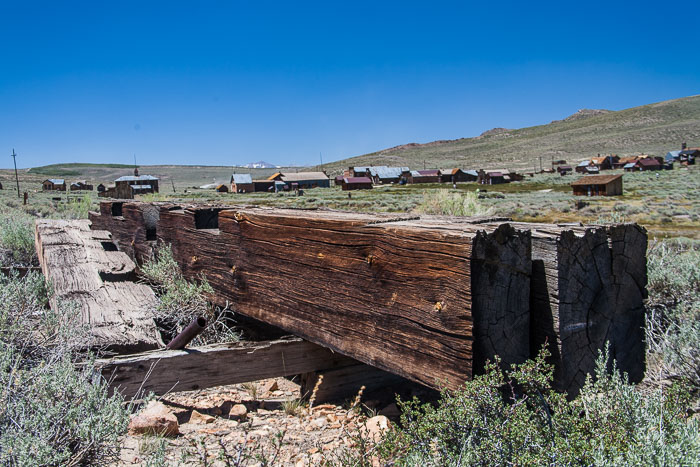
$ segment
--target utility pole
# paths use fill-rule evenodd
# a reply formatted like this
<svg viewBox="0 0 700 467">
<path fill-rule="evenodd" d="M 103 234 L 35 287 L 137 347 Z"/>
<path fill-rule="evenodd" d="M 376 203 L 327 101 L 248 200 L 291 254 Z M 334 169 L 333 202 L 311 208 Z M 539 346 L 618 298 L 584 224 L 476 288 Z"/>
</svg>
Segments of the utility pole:
<svg viewBox="0 0 700 467">
<path fill-rule="evenodd" d="M 17 192 L 19 198 L 20 196 L 20 190 L 19 185 L 17 168 L 16 163 L 16 154 L 14 149 L 13 147 L 13 152 L 11 156 L 12 158 L 13 156 L 15 174 L 16 178 Z"/>
<path fill-rule="evenodd" d="M 540 165 L 540 172 L 544 171 L 543 170 L 542 163 L 542 158 L 540 155 L 539 159 Z"/>
</svg>

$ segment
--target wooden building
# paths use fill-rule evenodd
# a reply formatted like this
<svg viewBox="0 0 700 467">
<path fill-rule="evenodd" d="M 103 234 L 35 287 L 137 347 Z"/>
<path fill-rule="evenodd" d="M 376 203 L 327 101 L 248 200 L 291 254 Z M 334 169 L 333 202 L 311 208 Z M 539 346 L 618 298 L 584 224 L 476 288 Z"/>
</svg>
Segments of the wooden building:
<svg viewBox="0 0 700 467">
<path fill-rule="evenodd" d="M 66 191 L 66 184 L 64 179 L 48 179 L 42 182 L 42 191 Z"/>
<path fill-rule="evenodd" d="M 615 196 L 622 195 L 623 191 L 622 174 L 616 175 L 591 175 L 585 176 L 571 183 L 573 190 L 573 194 L 577 196 Z"/>
<path fill-rule="evenodd" d="M 342 191 L 356 190 L 367 189 L 372 189 L 373 185 L 372 180 L 368 177 L 344 177 L 342 184 Z"/>
<path fill-rule="evenodd" d="M 232 174 L 230 180 L 230 191 L 233 193 L 251 193 L 255 191 L 255 187 L 252 178 L 250 174 Z"/>
<path fill-rule="evenodd" d="M 695 159 L 700 156 L 700 148 L 685 148 L 679 152 L 679 162 L 683 165 L 695 165 Z"/>
<path fill-rule="evenodd" d="M 614 164 L 618 162 L 620 158 L 616 155 L 600 156 L 600 155 L 591 159 L 591 165 L 597 166 L 601 170 L 610 170 L 614 168 Z"/>
<path fill-rule="evenodd" d="M 441 181 L 445 183 L 453 183 L 476 182 L 478 178 L 478 171 L 472 170 L 464 171 L 458 168 L 451 169 L 440 169 L 441 177 Z"/>
<path fill-rule="evenodd" d="M 330 180 L 325 172 L 298 172 L 296 173 L 277 173 L 267 179 L 269 180 L 283 182 L 285 190 L 295 190 L 300 188 L 304 189 L 313 188 L 330 188 Z"/>
<path fill-rule="evenodd" d="M 93 186 L 92 184 L 88 184 L 87 182 L 83 180 L 84 181 L 78 181 L 71 183 L 70 188 L 71 191 L 91 191 L 93 190 Z"/>
<path fill-rule="evenodd" d="M 98 193 L 103 193 L 106 189 L 106 188 L 104 184 L 100 183 L 99 185 L 98 183 L 97 189 L 96 187 Z"/>
<path fill-rule="evenodd" d="M 150 175 L 138 175 L 138 172 L 135 168 L 135 175 L 131 176 L 122 176 L 115 180 L 115 186 L 117 190 L 126 192 L 128 187 L 136 185 L 137 186 L 149 186 L 150 193 L 159 193 L 159 179 Z"/>
<path fill-rule="evenodd" d="M 420 170 L 418 171 L 410 171 L 401 175 L 401 179 L 407 180 L 405 182 L 411 184 L 426 183 L 441 183 L 441 175 L 439 170 Z"/>
<path fill-rule="evenodd" d="M 216 187 L 215 191 L 222 193 L 228 193 L 229 191 L 229 189 L 227 185 L 225 184 L 221 184 Z"/>
<path fill-rule="evenodd" d="M 572 172 L 573 170 L 573 168 L 569 165 L 561 165 L 557 166 L 557 172 L 561 175 L 563 176 L 568 174 Z"/>
<path fill-rule="evenodd" d="M 502 169 L 497 170 L 487 170 L 489 171 L 482 170 L 478 173 L 480 174 L 476 183 L 489 185 L 509 183 L 509 182 L 513 181 L 510 172 L 506 170 Z M 519 178 L 522 179 L 522 176 Z"/>
</svg>

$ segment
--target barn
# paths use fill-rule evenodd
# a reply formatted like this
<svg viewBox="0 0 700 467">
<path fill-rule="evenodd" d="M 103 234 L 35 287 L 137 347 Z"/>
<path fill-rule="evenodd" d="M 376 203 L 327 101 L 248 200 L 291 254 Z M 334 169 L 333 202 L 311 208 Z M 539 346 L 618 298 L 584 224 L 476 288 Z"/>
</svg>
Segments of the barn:
<svg viewBox="0 0 700 467">
<path fill-rule="evenodd" d="M 574 195 L 579 196 L 615 196 L 622 195 L 623 191 L 622 174 L 616 175 L 587 175 L 571 183 Z"/>
</svg>

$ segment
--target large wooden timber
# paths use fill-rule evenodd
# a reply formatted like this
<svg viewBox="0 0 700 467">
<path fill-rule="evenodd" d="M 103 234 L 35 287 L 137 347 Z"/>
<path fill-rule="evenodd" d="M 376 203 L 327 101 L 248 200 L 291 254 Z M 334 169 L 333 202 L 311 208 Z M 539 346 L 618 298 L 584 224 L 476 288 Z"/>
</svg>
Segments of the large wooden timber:
<svg viewBox="0 0 700 467">
<path fill-rule="evenodd" d="M 489 268 L 498 272 L 492 280 L 521 288 L 527 294 L 529 277 L 520 273 L 514 265 L 529 260 L 528 236 L 505 227 L 497 233 L 486 233 L 483 229 L 471 228 L 440 230 L 401 223 L 419 220 L 414 215 L 375 215 L 333 212 L 161 204 L 156 233 L 158 240 L 171 245 L 176 258 L 187 278 L 206 277 L 216 292 L 212 299 L 221 304 L 230 304 L 235 311 L 268 323 L 368 364 L 432 387 L 445 386 L 454 388 L 471 377 L 474 363 L 473 346 L 473 328 L 472 267 L 478 266 L 479 245 L 490 245 L 502 254 L 493 256 Z M 126 215 L 143 208 L 143 203 L 123 203 L 119 216 L 111 216 L 112 209 L 103 203 L 101 219 L 93 214 L 96 224 L 113 232 L 119 244 L 132 251 L 138 242 L 133 233 L 144 229 L 138 225 L 140 215 Z M 527 359 L 527 346 L 514 359 Z M 527 325 L 519 325 L 527 343 Z M 499 326 L 509 330 L 512 323 L 502 321 Z M 527 310 L 527 299 L 519 302 Z"/>
<path fill-rule="evenodd" d="M 292 338 L 273 341 L 218 344 L 182 350 L 159 350 L 95 361 L 95 365 L 109 383 L 110 391 L 116 391 L 126 398 L 142 396 L 152 392 L 159 396 L 172 391 L 190 391 L 275 377 L 281 377 L 355 365 L 356 361 L 299 338 Z"/>
<path fill-rule="evenodd" d="M 43 273 L 52 285 L 54 293 L 51 299 L 51 307 L 68 306 L 68 302 L 75 302 L 80 308 L 79 321 L 90 326 L 93 339 L 89 346 L 103 348 L 118 352 L 131 352 L 157 348 L 163 345 L 150 312 L 156 301 L 154 294 L 148 286 L 134 282 L 136 265 L 124 252 L 118 251 L 109 231 L 90 230 L 90 222 L 86 220 L 37 220 L 35 235 L 36 248 Z"/>
<path fill-rule="evenodd" d="M 533 357 L 545 344 L 551 354 L 550 361 L 555 364 L 555 383 L 558 389 L 568 392 L 571 397 L 575 396 L 585 381 L 586 375 L 594 371 L 596 359 L 609 342 L 610 356 L 621 370 L 629 374 L 630 380 L 636 382 L 642 380 L 645 369 L 644 326 L 644 310 L 643 301 L 646 295 L 646 259 L 647 237 L 643 228 L 635 224 L 623 224 L 611 226 L 584 226 L 514 223 L 514 228 L 529 228 L 532 233 L 532 285 L 530 298 L 531 314 L 531 353 Z"/>
<path fill-rule="evenodd" d="M 121 203 L 117 210 L 103 202 L 100 214 L 90 213 L 95 225 L 112 232 L 119 247 L 140 260 L 151 254 L 156 239 L 170 245 L 187 278 L 206 277 L 216 291 L 211 299 L 243 314 L 268 323 L 376 367 L 433 387 L 456 387 L 497 353 L 505 363 L 517 363 L 535 355 L 546 341 L 552 354 L 557 387 L 575 395 L 607 341 L 619 367 L 637 381 L 644 372 L 643 304 L 646 282 L 645 258 L 646 232 L 636 225 L 596 226 L 504 223 L 502 219 L 380 215 L 316 211 L 300 211 L 224 206 Z M 157 208 L 157 220 L 148 228 L 144 219 L 152 217 Z"/>
</svg>

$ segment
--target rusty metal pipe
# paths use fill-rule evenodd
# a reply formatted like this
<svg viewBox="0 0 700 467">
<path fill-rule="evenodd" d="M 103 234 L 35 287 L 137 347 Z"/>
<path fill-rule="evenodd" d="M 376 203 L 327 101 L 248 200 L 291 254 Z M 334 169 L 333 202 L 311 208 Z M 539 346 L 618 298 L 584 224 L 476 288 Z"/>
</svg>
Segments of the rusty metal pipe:
<svg viewBox="0 0 700 467">
<path fill-rule="evenodd" d="M 205 329 L 207 322 L 204 317 L 198 317 L 191 323 L 179 334 L 167 344 L 166 349 L 173 350 L 179 350 L 183 349 L 198 335 Z"/>
</svg>

